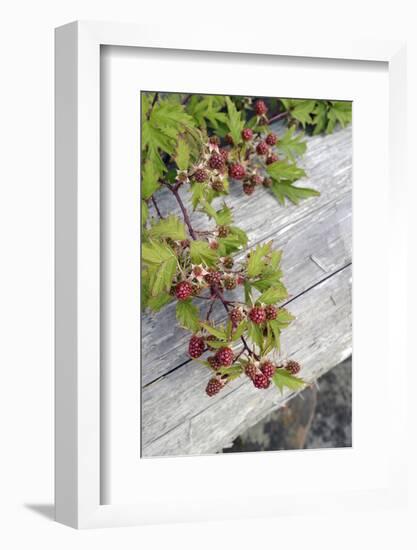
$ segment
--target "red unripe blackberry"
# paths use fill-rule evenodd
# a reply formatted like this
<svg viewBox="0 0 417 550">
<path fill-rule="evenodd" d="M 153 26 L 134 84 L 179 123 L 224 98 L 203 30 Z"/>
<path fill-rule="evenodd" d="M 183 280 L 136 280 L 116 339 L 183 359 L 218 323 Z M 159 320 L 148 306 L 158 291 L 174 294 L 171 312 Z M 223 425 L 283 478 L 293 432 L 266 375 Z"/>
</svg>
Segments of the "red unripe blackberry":
<svg viewBox="0 0 417 550">
<path fill-rule="evenodd" d="M 295 375 L 300 372 L 301 368 L 298 362 L 294 361 L 295 360 L 291 360 L 289 361 L 288 361 L 285 367 L 285 368 L 290 374 Z"/>
<path fill-rule="evenodd" d="M 262 363 L 261 367 L 261 371 L 269 380 L 275 374 L 276 370 L 276 366 L 271 361 L 267 360 Z"/>
<path fill-rule="evenodd" d="M 234 142 L 232 137 L 231 134 L 227 134 L 225 137 L 225 140 L 227 144 L 232 146 L 233 144 L 234 146 Z"/>
<path fill-rule="evenodd" d="M 237 285 L 236 281 L 234 277 L 226 277 L 223 282 L 225 289 L 230 290 L 231 290 L 235 289 Z"/>
<path fill-rule="evenodd" d="M 210 136 L 209 141 L 211 144 L 215 145 L 219 145 L 220 143 L 220 138 L 218 136 L 212 135 L 214 136 Z"/>
<path fill-rule="evenodd" d="M 266 188 L 270 188 L 272 186 L 273 182 L 271 178 L 265 177 L 263 180 L 263 186 Z"/>
<path fill-rule="evenodd" d="M 209 397 L 213 396 L 219 392 L 222 388 L 223 386 L 222 382 L 218 379 L 217 378 L 214 378 L 210 379 L 206 387 L 206 393 Z"/>
<path fill-rule="evenodd" d="M 193 269 L 193 273 L 195 277 L 198 277 L 202 275 L 203 271 L 202 267 L 198 266 L 195 266 Z"/>
<path fill-rule="evenodd" d="M 255 103 L 255 113 L 259 116 L 266 114 L 267 110 L 268 110 L 266 105 L 264 101 L 262 100 L 257 100 Z"/>
<path fill-rule="evenodd" d="M 232 257 L 228 256 L 223 259 L 223 264 L 226 269 L 230 269 L 233 267 L 234 263 L 234 261 Z"/>
<path fill-rule="evenodd" d="M 219 170 L 223 169 L 224 165 L 224 160 L 222 155 L 218 153 L 212 153 L 208 163 L 211 169 L 215 169 Z"/>
<path fill-rule="evenodd" d="M 233 350 L 227 347 L 221 347 L 223 348 L 219 348 L 216 354 L 216 357 L 223 366 L 229 366 L 233 363 L 234 357 Z"/>
<path fill-rule="evenodd" d="M 225 162 L 228 160 L 229 152 L 227 149 L 222 148 L 219 152 Z"/>
<path fill-rule="evenodd" d="M 250 182 L 254 185 L 258 185 L 262 184 L 263 180 L 263 179 L 260 175 L 254 174 L 256 175 L 251 176 Z"/>
<path fill-rule="evenodd" d="M 241 164 L 235 163 L 236 164 L 232 164 L 229 168 L 229 174 L 231 178 L 238 180 L 242 180 L 244 177 L 246 173 L 245 167 Z"/>
<path fill-rule="evenodd" d="M 262 142 L 259 142 L 256 148 L 256 151 L 258 155 L 265 155 L 268 153 L 269 149 L 267 143 L 264 141 L 260 141 Z"/>
<path fill-rule="evenodd" d="M 266 136 L 265 140 L 268 145 L 273 146 L 277 143 L 277 135 L 272 133 L 270 133 Z"/>
<path fill-rule="evenodd" d="M 201 183 L 206 181 L 208 176 L 206 170 L 202 168 L 200 168 L 196 170 L 193 177 L 194 177 L 194 180 Z"/>
<path fill-rule="evenodd" d="M 245 368 L 245 374 L 253 381 L 259 372 L 258 368 L 252 363 L 248 363 Z"/>
<path fill-rule="evenodd" d="M 245 183 L 244 185 L 243 183 L 243 192 L 247 195 L 249 196 L 253 194 L 255 190 L 255 186 L 249 183 Z"/>
<path fill-rule="evenodd" d="M 266 160 L 266 164 L 268 165 L 273 164 L 273 163 L 278 161 L 279 159 L 277 155 L 273 153 L 269 155 L 268 156 Z"/>
<path fill-rule="evenodd" d="M 208 284 L 213 285 L 218 285 L 221 283 L 221 279 L 222 275 L 221 272 L 215 271 L 213 270 L 206 274 L 204 278 Z"/>
<path fill-rule="evenodd" d="M 222 225 L 223 226 L 218 226 L 217 230 L 218 232 L 218 236 L 222 238 L 228 236 L 230 230 L 228 226 Z"/>
<path fill-rule="evenodd" d="M 235 308 L 230 312 L 229 316 L 233 326 L 235 327 L 239 325 L 239 324 L 243 319 L 244 317 L 242 312 L 239 308 Z"/>
<path fill-rule="evenodd" d="M 176 285 L 175 290 L 175 294 L 178 300 L 184 300 L 188 299 L 191 295 L 193 291 L 193 288 L 190 282 L 186 281 L 181 281 Z"/>
<path fill-rule="evenodd" d="M 265 308 L 258 306 L 254 306 L 249 312 L 249 317 L 252 322 L 256 324 L 260 324 L 264 322 L 265 322 L 266 318 Z"/>
<path fill-rule="evenodd" d="M 217 250 L 219 246 L 219 243 L 218 242 L 213 240 L 213 241 L 210 242 L 209 247 L 214 250 Z"/>
<path fill-rule="evenodd" d="M 222 180 L 214 180 L 211 184 L 212 189 L 217 192 L 223 192 L 224 190 L 224 184 Z"/>
<path fill-rule="evenodd" d="M 256 374 L 253 380 L 253 383 L 256 388 L 261 389 L 267 389 L 270 384 L 270 380 L 262 373 L 258 373 L 260 374 Z"/>
<path fill-rule="evenodd" d="M 244 128 L 241 133 L 243 140 L 248 141 L 250 141 L 251 140 L 253 136 L 253 132 L 252 129 L 248 128 Z"/>
<path fill-rule="evenodd" d="M 204 351 L 205 346 L 204 341 L 204 339 L 195 335 L 193 335 L 190 340 L 189 343 L 188 349 L 189 355 L 193 358 L 197 358 L 201 356 Z"/>
<path fill-rule="evenodd" d="M 220 367 L 221 369 L 221 364 L 219 360 L 218 360 L 216 356 L 211 356 L 207 358 L 207 360 L 210 365 L 210 367 L 217 371 Z"/>
<path fill-rule="evenodd" d="M 277 309 L 275 306 L 271 305 L 267 305 L 265 308 L 266 319 L 268 320 L 272 320 L 276 319 L 278 310 Z"/>
</svg>

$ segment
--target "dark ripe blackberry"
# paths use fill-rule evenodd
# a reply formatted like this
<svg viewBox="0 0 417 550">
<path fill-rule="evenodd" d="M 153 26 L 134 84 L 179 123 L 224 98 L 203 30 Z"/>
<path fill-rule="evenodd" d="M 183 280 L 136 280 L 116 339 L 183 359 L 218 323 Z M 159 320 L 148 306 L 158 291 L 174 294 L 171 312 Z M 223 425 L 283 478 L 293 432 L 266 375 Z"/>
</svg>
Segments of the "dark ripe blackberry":
<svg viewBox="0 0 417 550">
<path fill-rule="evenodd" d="M 253 380 L 253 383 L 256 388 L 261 389 L 267 389 L 270 384 L 270 380 L 262 373 L 258 373 L 260 374 L 256 374 Z"/>
<path fill-rule="evenodd" d="M 219 145 L 220 143 L 220 138 L 218 136 L 212 135 L 214 136 L 210 136 L 209 141 L 211 144 L 215 145 Z"/>
<path fill-rule="evenodd" d="M 250 180 L 251 184 L 255 185 L 259 185 L 262 184 L 263 180 L 263 179 L 260 175 L 254 174 L 256 175 L 252 175 Z"/>
<path fill-rule="evenodd" d="M 249 183 L 245 183 L 244 185 L 243 183 L 243 192 L 247 195 L 249 196 L 253 194 L 255 190 L 255 186 Z"/>
<path fill-rule="evenodd" d="M 208 383 L 206 387 L 206 393 L 209 397 L 213 396 L 219 392 L 222 388 L 223 387 L 223 383 L 217 378 L 211 378 Z"/>
<path fill-rule="evenodd" d="M 209 363 L 211 368 L 216 371 L 220 368 L 221 368 L 221 364 L 219 360 L 218 360 L 216 356 L 211 356 L 207 358 L 208 363 Z"/>
<path fill-rule="evenodd" d="M 244 128 L 241 133 L 243 140 L 248 141 L 250 141 L 253 137 L 253 133 L 252 129 L 248 128 Z"/>
<path fill-rule="evenodd" d="M 225 137 L 225 140 L 227 144 L 233 146 L 234 144 L 233 138 L 232 138 L 231 134 L 227 134 Z"/>
<path fill-rule="evenodd" d="M 266 319 L 268 320 L 272 320 L 276 319 L 278 311 L 276 307 L 272 305 L 267 305 L 265 308 Z"/>
<path fill-rule="evenodd" d="M 204 341 L 204 339 L 195 335 L 193 335 L 190 340 L 189 343 L 188 349 L 189 355 L 193 358 L 197 358 L 201 356 L 204 351 L 205 346 Z"/>
<path fill-rule="evenodd" d="M 198 284 L 194 284 L 193 282 L 192 287 L 192 294 L 193 296 L 197 296 L 201 293 L 202 289 Z"/>
<path fill-rule="evenodd" d="M 221 238 L 225 237 L 229 235 L 230 229 L 228 226 L 223 225 L 217 227 L 218 235 Z"/>
<path fill-rule="evenodd" d="M 269 360 L 265 360 L 261 365 L 261 371 L 268 379 L 272 378 L 276 371 L 276 367 L 274 363 Z"/>
<path fill-rule="evenodd" d="M 225 162 L 228 160 L 229 152 L 227 149 L 222 148 L 219 152 Z"/>
<path fill-rule="evenodd" d="M 193 177 L 196 182 L 200 182 L 201 183 L 206 181 L 208 176 L 206 169 L 200 168 L 196 170 Z"/>
<path fill-rule="evenodd" d="M 209 160 L 209 167 L 212 169 L 221 170 L 224 168 L 224 164 L 225 162 L 221 154 L 217 153 L 212 153 L 212 154 Z"/>
<path fill-rule="evenodd" d="M 301 367 L 298 362 L 297 362 L 293 360 L 290 360 L 286 363 L 285 368 L 290 374 L 295 375 L 300 372 L 301 368 Z"/>
<path fill-rule="evenodd" d="M 266 188 L 270 188 L 272 186 L 273 182 L 272 178 L 266 177 L 263 179 L 263 186 Z"/>
<path fill-rule="evenodd" d="M 268 156 L 266 160 L 266 164 L 269 165 L 274 163 L 278 161 L 279 159 L 277 155 L 273 153 L 269 155 Z"/>
<path fill-rule="evenodd" d="M 277 142 L 277 135 L 273 133 L 269 133 L 266 137 L 265 139 L 266 143 L 270 146 L 274 146 Z"/>
<path fill-rule="evenodd" d="M 198 266 L 194 266 L 193 271 L 193 275 L 196 277 L 198 277 L 202 275 L 203 271 L 202 267 Z"/>
<path fill-rule="evenodd" d="M 220 271 L 210 270 L 204 277 L 205 280 L 208 284 L 213 285 L 219 285 L 221 282 L 222 275 Z"/>
<path fill-rule="evenodd" d="M 235 278 L 233 277 L 226 277 L 223 282 L 224 288 L 228 290 L 232 290 L 236 288 L 237 284 Z"/>
<path fill-rule="evenodd" d="M 193 287 L 190 282 L 186 281 L 181 281 L 176 285 L 175 290 L 175 294 L 178 300 L 184 300 L 188 299 L 191 295 L 193 291 Z"/>
<path fill-rule="evenodd" d="M 224 190 L 224 184 L 222 180 L 214 180 L 211 184 L 212 189 L 217 192 L 223 192 Z"/>
<path fill-rule="evenodd" d="M 241 321 L 242 321 L 244 317 L 243 313 L 239 308 L 235 308 L 229 313 L 229 317 L 232 323 L 233 327 L 234 327 L 238 326 Z"/>
<path fill-rule="evenodd" d="M 269 150 L 269 148 L 266 142 L 264 141 L 260 141 L 262 142 L 259 142 L 256 148 L 256 150 L 257 154 L 262 156 L 267 154 Z"/>
<path fill-rule="evenodd" d="M 268 109 L 264 101 L 262 100 L 257 100 L 255 103 L 255 112 L 258 116 L 265 115 Z"/>
<path fill-rule="evenodd" d="M 232 257 L 228 256 L 223 259 L 223 264 L 226 269 L 230 269 L 233 267 L 234 263 L 234 261 Z"/>
<path fill-rule="evenodd" d="M 234 357 L 233 350 L 227 347 L 221 347 L 223 348 L 219 348 L 216 354 L 216 357 L 219 361 L 222 366 L 229 366 L 233 363 Z"/>
<path fill-rule="evenodd" d="M 237 163 L 233 163 L 229 168 L 229 176 L 234 179 L 238 180 L 242 180 L 244 177 L 246 173 L 245 167 L 242 165 Z"/>
<path fill-rule="evenodd" d="M 249 317 L 252 322 L 256 324 L 262 324 L 266 319 L 266 315 L 264 307 L 256 306 L 249 311 Z"/>
<path fill-rule="evenodd" d="M 259 369 L 252 363 L 248 363 L 245 368 L 245 374 L 253 381 L 255 378 L 258 373 L 259 375 Z"/>
</svg>

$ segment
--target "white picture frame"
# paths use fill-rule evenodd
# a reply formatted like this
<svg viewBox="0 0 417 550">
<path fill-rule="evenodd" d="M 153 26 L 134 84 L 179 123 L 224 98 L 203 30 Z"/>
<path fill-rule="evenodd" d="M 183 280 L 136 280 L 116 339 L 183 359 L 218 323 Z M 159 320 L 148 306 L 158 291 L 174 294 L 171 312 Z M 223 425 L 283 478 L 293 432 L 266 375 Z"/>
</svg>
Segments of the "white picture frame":
<svg viewBox="0 0 417 550">
<path fill-rule="evenodd" d="M 75 22 L 56 29 L 56 313 L 56 521 L 78 528 L 114 526 L 159 522 L 161 517 L 150 503 L 147 509 L 130 504 L 101 504 L 100 385 L 100 47 L 104 45 L 208 51 L 214 51 L 210 33 L 190 32 L 183 36 L 174 29 L 107 23 Z M 224 32 L 216 40 L 215 51 L 220 52 L 343 60 L 380 61 L 388 63 L 390 88 L 389 95 L 390 188 L 393 198 L 392 230 L 398 241 L 404 233 L 404 214 L 398 196 L 404 183 L 403 160 L 405 136 L 405 46 L 402 42 L 375 41 L 343 41 L 332 43 L 295 39 L 291 41 L 260 34 L 254 46 L 236 35 Z M 405 480 L 396 467 L 383 491 L 372 490 L 351 497 L 341 492 L 336 499 L 323 493 L 321 500 L 315 495 L 297 493 L 294 497 L 304 510 L 313 505 L 316 510 L 327 506 L 356 507 L 361 502 L 393 503 L 404 497 Z M 163 517 L 167 521 L 210 518 L 210 509 L 202 507 L 187 518 L 175 502 L 176 495 L 167 495 Z M 396 262 L 397 275 L 405 276 L 404 258 L 400 255 Z M 403 425 L 404 411 L 400 406 L 394 413 L 398 427 Z M 397 468 L 400 464 L 398 457 L 402 457 L 401 430 L 398 430 Z M 232 517 L 245 516 L 245 509 L 238 506 Z M 397 305 L 403 315 L 404 300 Z M 405 391 L 400 384 L 397 395 Z M 278 507 L 272 513 L 285 512 Z"/>
</svg>

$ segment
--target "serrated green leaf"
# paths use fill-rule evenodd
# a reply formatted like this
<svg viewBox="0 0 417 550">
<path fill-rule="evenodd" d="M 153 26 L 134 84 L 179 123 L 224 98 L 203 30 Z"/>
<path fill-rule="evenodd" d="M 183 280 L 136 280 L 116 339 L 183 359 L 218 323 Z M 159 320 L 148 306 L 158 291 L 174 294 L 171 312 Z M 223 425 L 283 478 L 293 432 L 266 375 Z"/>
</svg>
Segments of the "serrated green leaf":
<svg viewBox="0 0 417 550">
<path fill-rule="evenodd" d="M 268 340 L 267 344 L 272 346 L 279 351 L 280 349 L 280 335 L 281 331 L 279 327 L 278 323 L 277 323 L 273 321 L 268 321 L 267 323 L 269 340 Z"/>
<path fill-rule="evenodd" d="M 247 323 L 246 321 L 242 321 L 236 328 L 232 333 L 231 339 L 234 341 L 238 340 L 243 334 L 247 328 Z"/>
<path fill-rule="evenodd" d="M 291 163 L 283 160 L 284 161 L 279 161 L 269 165 L 266 167 L 266 171 L 273 180 L 279 183 L 283 182 L 288 183 L 292 183 L 306 175 L 304 170 L 296 165 L 295 163 Z"/>
<path fill-rule="evenodd" d="M 292 375 L 287 371 L 283 368 L 279 368 L 281 369 L 277 369 L 272 379 L 275 384 L 281 392 L 282 392 L 285 387 L 291 390 L 295 391 L 301 389 L 306 383 L 301 379 Z"/>
<path fill-rule="evenodd" d="M 291 160 L 295 160 L 297 156 L 301 156 L 305 153 L 307 146 L 306 142 L 303 139 L 305 135 L 301 132 L 294 136 L 295 128 L 293 125 L 292 127 L 288 128 L 285 134 L 279 140 L 277 146 L 279 152 Z"/>
<path fill-rule="evenodd" d="M 171 256 L 170 258 L 164 261 L 157 265 L 153 265 L 149 268 L 150 280 L 149 287 L 150 285 L 150 292 L 152 296 L 156 296 L 163 291 L 169 291 L 171 287 L 173 279 L 176 273 L 177 265 L 177 261 L 175 257 Z"/>
<path fill-rule="evenodd" d="M 350 123 L 352 118 L 352 103 L 348 101 L 329 101 L 329 109 L 327 113 L 327 117 L 329 122 L 325 132 L 330 133 L 332 132 L 337 122 L 343 127 Z"/>
<path fill-rule="evenodd" d="M 232 223 L 233 219 L 232 212 L 230 208 L 225 205 L 220 209 L 216 211 L 215 219 L 217 224 L 220 225 L 229 225 Z"/>
<path fill-rule="evenodd" d="M 142 200 L 141 203 L 141 223 L 143 227 L 146 224 L 148 217 L 149 210 L 146 202 Z"/>
<path fill-rule="evenodd" d="M 150 240 L 150 241 L 142 244 L 142 260 L 149 264 L 154 264 L 158 265 L 170 259 L 175 257 L 171 248 L 165 244 L 156 241 Z"/>
<path fill-rule="evenodd" d="M 295 318 L 287 309 L 283 308 L 279 308 L 278 313 L 276 318 L 273 322 L 278 324 L 279 328 L 286 328 Z"/>
<path fill-rule="evenodd" d="M 193 209 L 195 210 L 199 203 L 203 201 L 205 193 L 204 192 L 205 188 L 203 183 L 195 182 L 194 181 L 191 185 L 191 189 L 192 201 Z"/>
<path fill-rule="evenodd" d="M 162 292 L 158 294 L 159 295 L 149 297 L 147 304 L 147 305 L 151 310 L 156 312 L 160 310 L 161 308 L 172 300 L 172 296 L 168 293 L 164 292 Z"/>
<path fill-rule="evenodd" d="M 208 266 L 214 265 L 217 259 L 217 254 L 215 250 L 211 249 L 208 243 L 204 241 L 195 240 L 190 243 L 190 254 L 192 263 L 197 264 L 204 264 Z"/>
<path fill-rule="evenodd" d="M 298 204 L 300 200 L 308 198 L 314 196 L 318 196 L 321 194 L 319 192 L 313 189 L 309 188 L 296 187 L 289 183 L 274 181 L 271 188 L 272 193 L 275 195 L 279 202 L 283 205 L 285 204 L 285 199 L 287 199 L 294 204 Z"/>
<path fill-rule="evenodd" d="M 250 255 L 248 262 L 247 272 L 249 277 L 255 277 L 261 273 L 265 269 L 266 265 L 263 259 L 270 251 L 271 245 L 270 241 L 266 244 L 258 245 L 255 249 L 251 250 Z"/>
<path fill-rule="evenodd" d="M 327 102 L 323 101 L 317 101 L 315 108 L 313 112 L 313 124 L 314 126 L 313 135 L 317 135 L 323 132 L 327 125 Z"/>
<path fill-rule="evenodd" d="M 200 325 L 208 332 L 212 335 L 221 340 L 226 340 L 226 332 L 223 330 L 216 328 L 211 325 L 207 323 L 201 322 Z"/>
<path fill-rule="evenodd" d="M 176 311 L 176 315 L 178 322 L 182 327 L 190 330 L 196 333 L 199 329 L 199 311 L 197 307 L 193 304 L 191 298 L 186 300 L 182 300 L 177 302 Z"/>
<path fill-rule="evenodd" d="M 280 301 L 284 300 L 288 296 L 288 292 L 283 284 L 279 282 L 279 283 L 274 286 L 269 288 L 262 293 L 260 297 L 256 300 L 267 305 L 275 304 Z"/>
<path fill-rule="evenodd" d="M 175 215 L 171 215 L 166 218 L 159 220 L 149 229 L 149 235 L 153 238 L 170 238 L 173 240 L 182 240 L 186 238 L 186 232 L 184 224 Z"/>
<path fill-rule="evenodd" d="M 188 144 L 184 138 L 180 137 L 178 140 L 175 155 L 175 161 L 180 171 L 181 170 L 187 170 L 189 166 L 190 160 L 190 148 Z"/>
<path fill-rule="evenodd" d="M 242 366 L 238 365 L 232 365 L 234 366 L 226 367 L 222 367 L 220 368 L 215 371 L 221 375 L 227 375 L 229 380 L 229 381 L 235 379 L 240 376 L 243 372 Z"/>
<path fill-rule="evenodd" d="M 281 270 L 277 269 L 271 271 L 269 265 L 268 268 L 264 271 L 259 279 L 250 283 L 255 288 L 261 293 L 265 291 L 269 288 L 283 283 L 280 283 L 280 279 L 282 276 Z"/>
<path fill-rule="evenodd" d="M 311 116 L 315 106 L 315 100 L 294 100 L 293 103 L 294 107 L 291 110 L 291 116 L 301 123 L 304 128 L 307 123 L 310 124 L 313 120 Z"/>
<path fill-rule="evenodd" d="M 251 341 L 261 349 L 262 349 L 263 344 L 264 340 L 261 328 L 257 325 L 253 323 L 248 323 L 248 336 Z"/>
<path fill-rule="evenodd" d="M 244 127 L 244 121 L 242 120 L 241 113 L 237 110 L 235 105 L 233 101 L 226 95 L 226 102 L 228 113 L 226 123 L 229 129 L 229 131 L 233 139 L 234 144 L 237 145 L 242 141 L 241 133 Z"/>
<path fill-rule="evenodd" d="M 149 160 L 147 160 L 144 165 L 142 172 L 141 189 L 141 193 L 142 199 L 148 200 L 152 196 L 154 192 L 158 190 L 160 186 L 158 179 L 160 175 L 159 171 L 156 170 L 154 163 Z"/>
</svg>

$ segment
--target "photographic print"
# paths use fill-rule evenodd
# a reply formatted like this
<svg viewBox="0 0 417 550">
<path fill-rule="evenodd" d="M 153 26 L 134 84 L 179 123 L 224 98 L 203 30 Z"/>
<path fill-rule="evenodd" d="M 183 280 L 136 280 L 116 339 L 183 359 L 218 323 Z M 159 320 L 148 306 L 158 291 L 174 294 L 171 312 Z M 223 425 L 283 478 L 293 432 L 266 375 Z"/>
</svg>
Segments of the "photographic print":
<svg viewBox="0 0 417 550">
<path fill-rule="evenodd" d="M 241 96 L 142 91 L 141 96 L 141 251 L 141 383 L 141 457 L 179 456 L 351 446 L 351 389 L 352 149 L 352 103 L 348 100 Z"/>
</svg>

